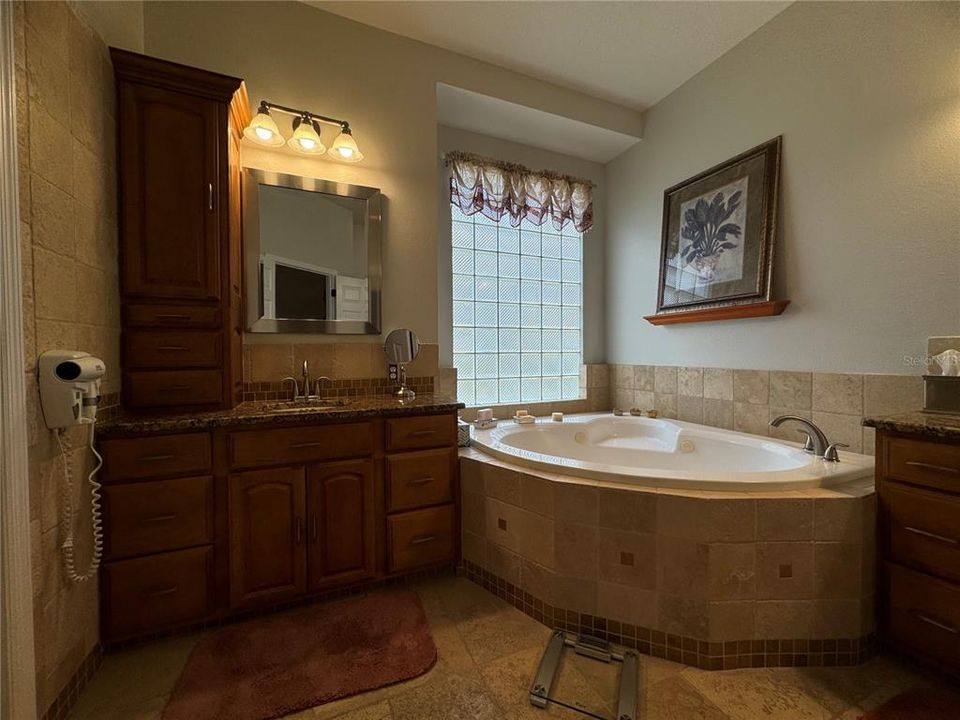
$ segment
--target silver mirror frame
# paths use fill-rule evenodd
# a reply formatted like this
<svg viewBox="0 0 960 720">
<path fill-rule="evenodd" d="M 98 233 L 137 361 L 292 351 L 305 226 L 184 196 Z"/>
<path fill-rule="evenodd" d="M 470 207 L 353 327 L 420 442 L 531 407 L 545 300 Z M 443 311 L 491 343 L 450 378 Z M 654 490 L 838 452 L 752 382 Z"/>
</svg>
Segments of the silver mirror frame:
<svg viewBox="0 0 960 720">
<path fill-rule="evenodd" d="M 281 173 L 253 168 L 243 168 L 242 199 L 244 304 L 247 332 L 259 333 L 332 334 L 381 334 L 382 263 L 381 258 L 382 226 L 382 196 L 379 189 Z M 352 320 L 313 320 L 265 319 L 260 316 L 260 283 L 259 188 L 260 184 L 291 188 L 362 200 L 366 202 L 368 279 L 370 316 L 368 321 Z"/>
</svg>

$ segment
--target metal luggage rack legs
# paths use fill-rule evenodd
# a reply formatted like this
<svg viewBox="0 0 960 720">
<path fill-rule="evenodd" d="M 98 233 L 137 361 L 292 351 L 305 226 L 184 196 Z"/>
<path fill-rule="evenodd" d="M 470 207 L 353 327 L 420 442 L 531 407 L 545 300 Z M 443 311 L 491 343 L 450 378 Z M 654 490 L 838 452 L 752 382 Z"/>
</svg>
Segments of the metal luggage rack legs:
<svg viewBox="0 0 960 720">
<path fill-rule="evenodd" d="M 586 635 L 580 635 L 574 640 L 567 637 L 563 630 L 556 630 L 549 639 L 530 688 L 529 699 L 532 705 L 544 709 L 552 702 L 598 720 L 607 720 L 603 716 L 553 698 L 550 694 L 559 669 L 564 649 L 570 647 L 578 654 L 606 663 L 617 662 L 621 663 L 616 715 L 614 720 L 638 720 L 637 707 L 639 662 L 637 653 L 629 650 L 621 655 L 612 651 L 610 643 L 604 640 Z"/>
</svg>

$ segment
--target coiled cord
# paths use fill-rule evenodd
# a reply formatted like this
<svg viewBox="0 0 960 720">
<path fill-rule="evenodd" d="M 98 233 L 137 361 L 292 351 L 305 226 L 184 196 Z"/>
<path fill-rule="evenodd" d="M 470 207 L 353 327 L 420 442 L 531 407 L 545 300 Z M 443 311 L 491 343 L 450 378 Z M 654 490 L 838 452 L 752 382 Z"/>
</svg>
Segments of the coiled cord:
<svg viewBox="0 0 960 720">
<path fill-rule="evenodd" d="M 91 508 L 93 547 L 93 554 L 87 569 L 83 574 L 76 571 L 74 548 L 74 528 L 75 512 L 73 506 L 73 476 L 69 456 L 71 445 L 64 428 L 56 430 L 56 436 L 63 460 L 65 485 L 64 518 L 66 536 L 62 546 L 66 572 L 71 581 L 80 583 L 93 578 L 96 574 L 102 558 L 103 544 L 100 484 L 94 479 L 103 464 L 103 459 L 94 446 L 94 424 L 90 422 L 89 447 L 98 462 L 87 477 L 91 490 Z"/>
</svg>

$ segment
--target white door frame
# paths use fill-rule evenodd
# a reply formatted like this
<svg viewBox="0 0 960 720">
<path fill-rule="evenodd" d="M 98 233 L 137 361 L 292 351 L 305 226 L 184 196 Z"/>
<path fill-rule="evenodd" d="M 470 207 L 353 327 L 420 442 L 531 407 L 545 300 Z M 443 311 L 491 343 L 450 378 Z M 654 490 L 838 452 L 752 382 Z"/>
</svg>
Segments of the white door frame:
<svg viewBox="0 0 960 720">
<path fill-rule="evenodd" d="M 14 4 L 0 0 L 0 718 L 31 719 L 37 717 L 32 589 L 27 416 L 25 386 L 19 214 L 14 55 Z"/>
</svg>

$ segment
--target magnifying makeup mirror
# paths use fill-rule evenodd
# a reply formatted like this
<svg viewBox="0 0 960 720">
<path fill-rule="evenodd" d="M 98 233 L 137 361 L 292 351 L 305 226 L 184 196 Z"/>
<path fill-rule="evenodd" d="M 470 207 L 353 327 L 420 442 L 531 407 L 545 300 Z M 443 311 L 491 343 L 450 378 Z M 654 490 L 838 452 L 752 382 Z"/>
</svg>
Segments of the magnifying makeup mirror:
<svg viewBox="0 0 960 720">
<path fill-rule="evenodd" d="M 397 366 L 400 386 L 395 395 L 401 402 L 413 400 L 416 396 L 414 391 L 406 386 L 406 374 L 405 365 L 416 359 L 421 349 L 421 344 L 418 337 L 411 329 L 397 329 L 392 331 L 387 336 L 383 347 L 389 363 Z"/>
</svg>

